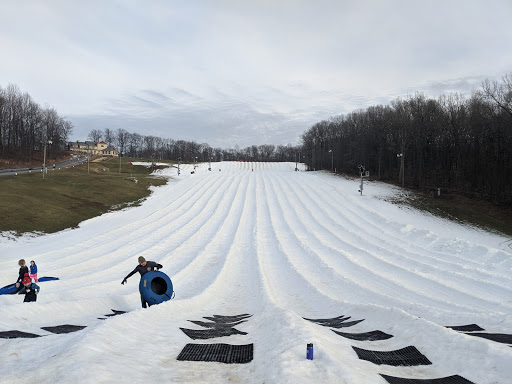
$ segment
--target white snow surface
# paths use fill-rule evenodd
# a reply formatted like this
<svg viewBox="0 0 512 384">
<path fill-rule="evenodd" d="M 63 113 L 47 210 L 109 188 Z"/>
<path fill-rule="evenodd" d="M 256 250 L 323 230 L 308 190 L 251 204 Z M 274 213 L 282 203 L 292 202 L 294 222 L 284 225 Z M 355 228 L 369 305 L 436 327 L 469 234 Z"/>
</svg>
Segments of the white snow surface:
<svg viewBox="0 0 512 384">
<path fill-rule="evenodd" d="M 508 345 L 454 331 L 445 326 L 477 324 L 489 333 L 512 334 L 512 239 L 452 222 L 388 202 L 401 190 L 379 182 L 365 183 L 363 197 L 358 193 L 358 181 L 319 172 L 294 172 L 295 163 L 226 162 L 200 165 L 192 175 L 192 165 L 182 165 L 180 177 L 174 167 L 157 172 L 170 178 L 166 186 L 157 187 L 141 206 L 113 212 L 82 222 L 79 227 L 48 235 L 14 238 L 5 233 L 0 238 L 0 287 L 12 283 L 18 275 L 18 259 L 35 260 L 40 276 L 56 276 L 61 280 L 40 283 L 41 290 L 36 303 L 24 303 L 21 295 L 0 295 L 0 332 L 16 330 L 45 336 L 37 338 L 0 339 L 0 383 L 387 383 L 379 374 L 428 380 L 457 374 L 477 384 L 512 382 L 512 348 Z M 175 299 L 142 310 L 138 290 L 139 274 L 132 276 L 124 286 L 121 281 L 137 264 L 137 256 L 161 263 L 174 284 Z M 254 359 L 247 364 L 177 361 L 177 357 L 187 343 L 254 345 Z M 234 328 L 248 334 L 193 341 L 179 328 L 204 329 L 187 320 L 207 321 L 203 316 L 251 314 L 250 318 Z M 378 365 L 359 359 L 351 346 L 378 351 L 391 351 L 414 345 L 433 364 L 408 367 Z M 331 329 L 303 319 L 331 318 L 342 315 L 365 320 L 340 332 L 359 333 L 379 330 L 394 336 L 384 341 L 354 341 L 335 334 Z M 79 332 L 55 335 L 40 328 L 65 324 L 87 326 Z M 314 343 L 314 360 L 306 360 L 306 343 Z M 100 320 L 113 309 L 129 313 Z"/>
</svg>

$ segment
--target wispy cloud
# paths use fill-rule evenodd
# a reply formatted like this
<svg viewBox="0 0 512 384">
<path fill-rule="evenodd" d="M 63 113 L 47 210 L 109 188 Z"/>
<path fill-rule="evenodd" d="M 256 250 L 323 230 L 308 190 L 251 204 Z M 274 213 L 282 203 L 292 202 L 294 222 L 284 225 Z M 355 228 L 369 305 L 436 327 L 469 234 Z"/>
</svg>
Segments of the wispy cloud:
<svg viewBox="0 0 512 384">
<path fill-rule="evenodd" d="M 72 139 L 82 139 L 90 130 L 121 127 L 138 133 L 208 142 L 214 145 L 234 144 L 245 145 L 266 143 L 283 144 L 296 140 L 312 124 L 320 119 L 376 104 L 384 104 L 396 97 L 421 91 L 435 97 L 442 92 L 468 92 L 486 78 L 500 77 L 512 68 L 512 29 L 508 26 L 512 5 L 509 0 L 465 1 L 462 7 L 460 0 L 404 1 L 308 1 L 304 0 L 262 1 L 163 1 L 142 2 L 93 0 L 86 3 L 52 0 L 44 1 L 29 0 L 21 2 L 3 2 L 0 6 L 0 42 L 4 53 L 0 62 L 0 84 L 16 83 L 39 103 L 54 106 L 59 113 L 71 119 L 76 128 Z"/>
</svg>

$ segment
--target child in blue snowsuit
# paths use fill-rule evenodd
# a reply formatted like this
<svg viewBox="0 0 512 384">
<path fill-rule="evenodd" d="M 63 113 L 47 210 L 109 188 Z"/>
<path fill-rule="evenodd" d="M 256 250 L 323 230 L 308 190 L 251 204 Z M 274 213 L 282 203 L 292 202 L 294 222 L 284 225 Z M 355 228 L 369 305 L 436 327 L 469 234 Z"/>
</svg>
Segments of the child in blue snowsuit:
<svg viewBox="0 0 512 384">
<path fill-rule="evenodd" d="M 33 260 L 30 263 L 30 274 L 29 274 L 31 279 L 36 283 L 38 282 L 37 271 L 38 271 L 37 266 Z"/>
</svg>

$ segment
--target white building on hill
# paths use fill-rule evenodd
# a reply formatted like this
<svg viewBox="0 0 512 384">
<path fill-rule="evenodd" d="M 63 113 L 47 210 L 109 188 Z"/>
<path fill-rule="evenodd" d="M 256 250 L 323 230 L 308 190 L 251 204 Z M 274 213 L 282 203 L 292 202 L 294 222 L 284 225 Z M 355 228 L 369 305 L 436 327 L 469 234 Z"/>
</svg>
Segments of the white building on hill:
<svg viewBox="0 0 512 384">
<path fill-rule="evenodd" d="M 118 157 L 119 155 L 118 151 L 113 146 L 109 146 L 103 141 L 97 142 L 87 141 L 83 142 L 77 141 L 75 142 L 69 142 L 69 150 L 75 153 L 86 154 L 107 156 Z"/>
</svg>

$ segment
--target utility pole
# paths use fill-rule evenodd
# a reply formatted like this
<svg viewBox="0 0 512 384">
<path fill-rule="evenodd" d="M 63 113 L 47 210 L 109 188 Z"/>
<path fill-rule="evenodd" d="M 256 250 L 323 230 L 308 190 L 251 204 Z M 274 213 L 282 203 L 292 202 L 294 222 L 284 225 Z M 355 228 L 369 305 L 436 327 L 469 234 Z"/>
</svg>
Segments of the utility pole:
<svg viewBox="0 0 512 384">
<path fill-rule="evenodd" d="M 52 141 L 50 140 L 45 140 L 44 147 L 44 152 L 43 169 L 43 180 L 45 177 L 45 173 L 47 173 L 46 162 L 46 156 L 47 144 L 52 144 Z"/>
<path fill-rule="evenodd" d="M 361 178 L 360 185 L 360 187 L 359 191 L 362 197 L 363 191 L 363 178 L 365 177 L 369 177 L 369 171 L 366 171 L 364 166 L 362 165 L 360 165 L 358 166 Z"/>
<path fill-rule="evenodd" d="M 400 160 L 399 178 L 399 182 L 401 182 L 403 188 L 404 186 L 404 158 L 403 153 L 399 153 L 398 155 L 397 153 L 397 158 L 401 159 Z"/>
</svg>

